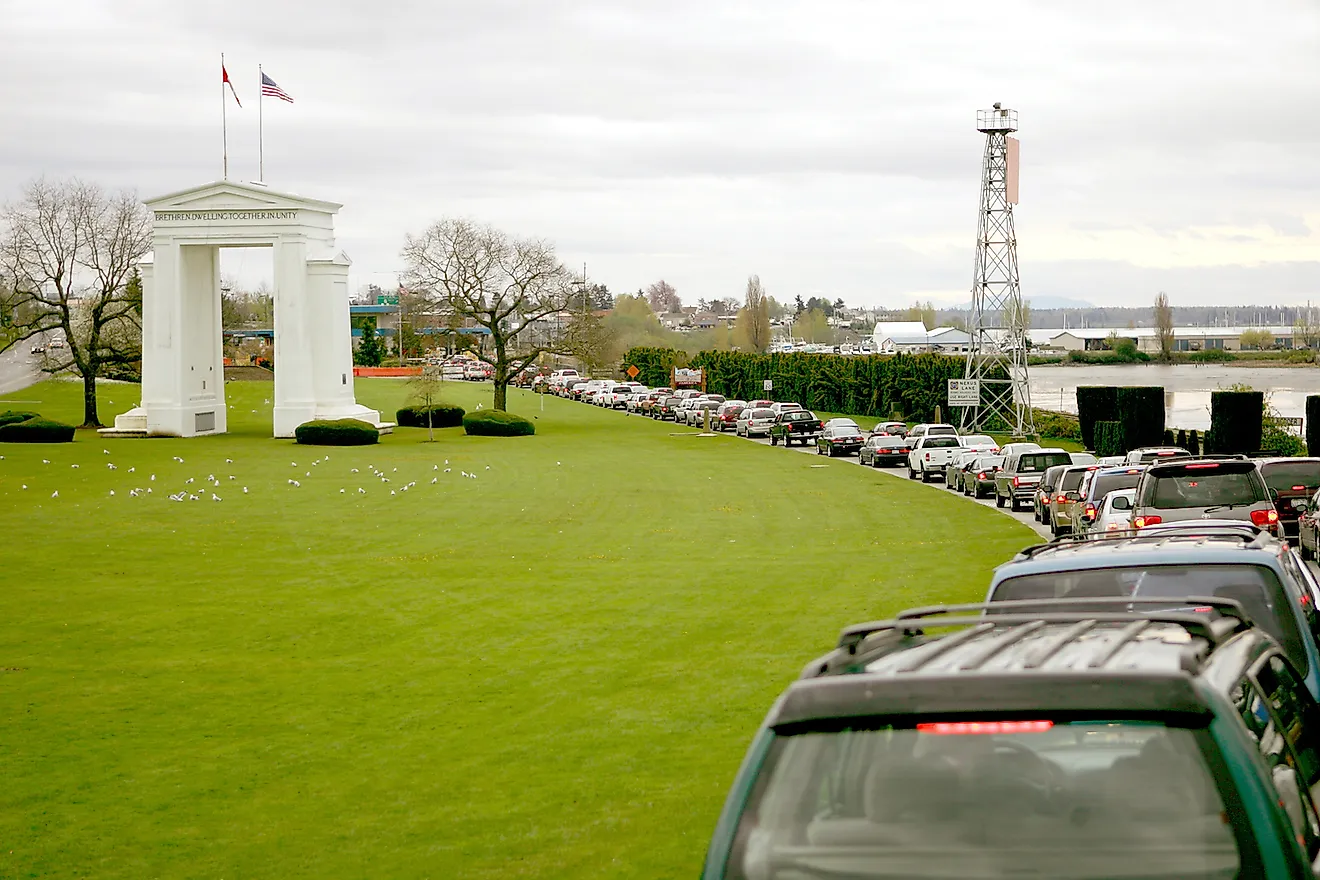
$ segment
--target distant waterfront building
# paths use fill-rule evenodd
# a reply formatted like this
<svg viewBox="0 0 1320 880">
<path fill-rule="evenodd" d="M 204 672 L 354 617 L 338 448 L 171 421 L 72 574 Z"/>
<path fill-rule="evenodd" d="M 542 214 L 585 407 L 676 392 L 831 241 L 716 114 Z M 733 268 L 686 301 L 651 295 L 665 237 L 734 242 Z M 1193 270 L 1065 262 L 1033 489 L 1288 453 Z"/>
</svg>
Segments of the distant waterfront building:
<svg viewBox="0 0 1320 880">
<path fill-rule="evenodd" d="M 1034 346 L 1054 348 L 1065 351 L 1101 351 L 1107 349 L 1107 341 L 1112 336 L 1133 341 L 1139 351 L 1151 354 L 1159 352 L 1159 342 L 1156 328 L 1145 327 L 1141 328 L 1095 328 L 1056 330 L 1033 329 L 1030 334 Z M 1272 348 L 1287 349 L 1303 346 L 1294 342 L 1294 327 L 1199 327 L 1174 327 L 1174 350 L 1182 352 L 1209 350 L 1241 351 L 1240 337 L 1244 332 L 1265 330 L 1273 337 Z"/>
</svg>

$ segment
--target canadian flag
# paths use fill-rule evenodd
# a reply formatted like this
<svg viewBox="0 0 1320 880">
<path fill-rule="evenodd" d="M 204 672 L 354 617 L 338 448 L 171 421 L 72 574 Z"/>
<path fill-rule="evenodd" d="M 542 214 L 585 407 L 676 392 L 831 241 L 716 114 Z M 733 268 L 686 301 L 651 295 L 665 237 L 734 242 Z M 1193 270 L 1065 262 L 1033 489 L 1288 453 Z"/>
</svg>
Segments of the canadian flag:
<svg viewBox="0 0 1320 880">
<path fill-rule="evenodd" d="M 238 97 L 222 60 L 222 84 L 229 86 L 230 91 L 234 98 L 237 105 L 241 108 L 241 102 Z"/>
</svg>

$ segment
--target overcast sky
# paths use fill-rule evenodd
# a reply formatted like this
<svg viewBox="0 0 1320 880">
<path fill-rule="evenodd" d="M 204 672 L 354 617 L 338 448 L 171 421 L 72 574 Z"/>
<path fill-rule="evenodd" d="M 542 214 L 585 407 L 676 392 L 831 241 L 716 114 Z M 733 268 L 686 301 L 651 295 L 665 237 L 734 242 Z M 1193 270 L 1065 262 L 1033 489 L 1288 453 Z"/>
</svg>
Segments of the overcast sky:
<svg viewBox="0 0 1320 880">
<path fill-rule="evenodd" d="M 772 296 L 823 295 L 858 304 L 901 305 L 918 298 L 951 304 L 969 299 L 982 142 L 974 113 L 998 100 L 1020 112 L 1023 169 L 1017 224 L 1024 296 L 1143 306 L 1162 288 L 1176 304 L 1320 301 L 1320 6 L 1309 0 L 1111 0 L 1107 3 L 848 0 L 472 0 L 181 2 L 177 0 L 0 0 L 0 107 L 0 194 L 10 200 L 31 177 L 76 175 L 150 197 L 220 177 L 220 52 L 244 106 L 229 106 L 230 177 L 257 177 L 257 63 L 297 101 L 266 101 L 266 180 L 270 187 L 340 202 L 339 242 L 355 261 L 353 283 L 394 283 L 403 236 L 442 216 L 460 214 L 554 242 L 563 260 L 622 293 L 665 277 L 686 300 L 742 294 L 747 274 L 758 273 Z"/>
</svg>

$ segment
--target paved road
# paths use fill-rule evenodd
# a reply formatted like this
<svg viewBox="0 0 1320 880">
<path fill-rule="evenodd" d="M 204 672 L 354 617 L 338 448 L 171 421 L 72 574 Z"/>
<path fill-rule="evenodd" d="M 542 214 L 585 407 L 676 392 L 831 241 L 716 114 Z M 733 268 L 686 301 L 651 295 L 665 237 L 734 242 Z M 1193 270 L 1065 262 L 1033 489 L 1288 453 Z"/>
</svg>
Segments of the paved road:
<svg viewBox="0 0 1320 880">
<path fill-rule="evenodd" d="M 40 380 L 43 376 L 38 367 L 40 358 L 30 353 L 34 340 L 29 340 L 20 343 L 8 351 L 0 354 L 0 395 L 19 391 Z"/>
<path fill-rule="evenodd" d="M 968 504 L 981 504 L 1012 518 L 1031 528 L 1046 541 L 1052 537 L 1047 527 L 1036 522 L 1030 510 L 1013 512 L 1006 508 L 996 508 L 993 499 L 974 499 L 956 495 Z M 897 468 L 883 467 L 876 470 L 881 473 L 896 479 L 908 480 L 906 467 Z M 855 466 L 860 466 L 860 459 L 856 456 L 829 458 L 822 457 L 821 462 L 830 461 L 843 465 L 850 463 Z M 953 495 L 944 485 L 943 481 L 924 484 L 926 490 Z M 817 455 L 815 446 L 792 446 L 792 452 Z M 752 438 L 752 442 L 756 442 L 768 446 L 768 439 Z M 923 485 L 918 482 L 913 485 Z"/>
</svg>

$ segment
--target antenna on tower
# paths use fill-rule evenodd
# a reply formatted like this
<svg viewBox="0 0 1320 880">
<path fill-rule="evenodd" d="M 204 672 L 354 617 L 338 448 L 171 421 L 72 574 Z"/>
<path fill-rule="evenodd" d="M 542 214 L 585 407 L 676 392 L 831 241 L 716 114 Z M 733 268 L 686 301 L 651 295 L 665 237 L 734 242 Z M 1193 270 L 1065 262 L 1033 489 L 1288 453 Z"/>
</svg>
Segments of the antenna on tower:
<svg viewBox="0 0 1320 880">
<path fill-rule="evenodd" d="M 961 428 L 963 432 L 995 430 L 1011 433 L 1014 438 L 1036 435 L 1030 397 L 1027 365 L 1029 320 L 1020 291 L 1013 207 L 1018 201 L 1018 140 L 1008 135 L 1017 130 L 1017 112 L 995 102 L 992 109 L 977 111 L 977 129 L 986 135 L 982 167 L 980 204 L 970 326 L 971 341 L 964 376 L 979 383 L 979 405 L 962 407 Z"/>
</svg>

